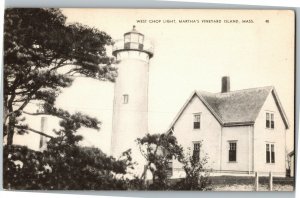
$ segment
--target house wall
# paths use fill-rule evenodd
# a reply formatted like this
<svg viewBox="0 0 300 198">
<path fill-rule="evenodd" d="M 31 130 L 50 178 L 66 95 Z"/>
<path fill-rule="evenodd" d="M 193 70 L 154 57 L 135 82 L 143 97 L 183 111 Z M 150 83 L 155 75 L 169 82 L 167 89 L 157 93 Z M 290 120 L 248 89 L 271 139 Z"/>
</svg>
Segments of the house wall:
<svg viewBox="0 0 300 198">
<path fill-rule="evenodd" d="M 236 172 L 235 171 L 244 173 L 248 173 L 253 170 L 252 167 L 253 154 L 252 149 L 253 130 L 253 126 L 236 126 L 232 127 L 223 127 L 222 130 L 222 141 L 221 164 L 221 170 L 226 171 L 228 170 Z M 236 155 L 236 162 L 229 162 L 229 141 L 236 141 L 237 146 Z"/>
<path fill-rule="evenodd" d="M 261 172 L 261 174 L 265 174 L 271 170 L 275 175 L 285 175 L 286 167 L 286 155 L 285 151 L 286 147 L 286 129 L 278 108 L 273 97 L 272 93 L 270 93 L 265 102 L 256 120 L 254 127 L 254 170 L 255 171 Z M 266 163 L 266 143 L 274 143 L 275 147 L 275 164 L 270 163 Z M 269 111 L 274 112 L 274 116 L 275 128 L 271 129 L 266 128 L 266 112 Z"/>
<path fill-rule="evenodd" d="M 189 152 L 188 147 L 192 153 L 193 148 L 193 142 L 202 141 L 202 146 L 200 150 L 200 157 L 208 156 L 208 163 L 206 167 L 212 169 L 220 170 L 220 139 L 221 125 L 197 96 L 195 96 L 190 102 L 177 121 L 174 126 L 174 134 L 178 141 L 183 147 L 185 152 Z M 200 129 L 193 129 L 194 113 L 201 113 L 201 125 Z M 178 162 L 174 161 L 173 164 L 173 176 L 180 176 L 182 173 L 181 167 L 183 166 Z"/>
</svg>

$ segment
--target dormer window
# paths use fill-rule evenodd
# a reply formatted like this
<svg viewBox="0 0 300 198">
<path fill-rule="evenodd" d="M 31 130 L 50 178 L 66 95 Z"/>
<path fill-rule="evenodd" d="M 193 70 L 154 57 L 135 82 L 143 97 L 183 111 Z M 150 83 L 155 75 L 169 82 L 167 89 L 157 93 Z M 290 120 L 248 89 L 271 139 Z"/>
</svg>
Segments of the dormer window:
<svg viewBox="0 0 300 198">
<path fill-rule="evenodd" d="M 273 129 L 274 129 L 275 125 L 274 120 L 274 113 L 268 112 L 266 114 L 266 128 Z"/>
</svg>

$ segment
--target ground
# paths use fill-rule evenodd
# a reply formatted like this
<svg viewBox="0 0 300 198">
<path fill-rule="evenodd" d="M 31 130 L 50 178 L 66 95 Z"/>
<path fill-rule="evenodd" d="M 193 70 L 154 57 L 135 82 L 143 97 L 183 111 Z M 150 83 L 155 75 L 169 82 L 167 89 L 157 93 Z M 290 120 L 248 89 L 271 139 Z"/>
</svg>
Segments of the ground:
<svg viewBox="0 0 300 198">
<path fill-rule="evenodd" d="M 212 185 L 212 191 L 253 191 L 255 190 L 254 183 L 254 177 L 247 177 L 227 176 L 220 176 L 216 177 L 211 177 Z M 273 191 L 294 191 L 294 178 L 280 178 L 274 177 L 273 180 Z M 259 180 L 259 191 L 269 191 L 268 180 L 269 182 L 268 177 L 261 177 Z"/>
<path fill-rule="evenodd" d="M 240 184 L 235 184 L 233 185 L 219 185 L 213 186 L 212 192 L 213 191 L 254 191 L 254 185 L 248 185 L 244 184 L 238 185 Z M 273 187 L 273 191 L 294 191 L 294 189 L 293 185 L 288 185 L 274 184 Z M 269 191 L 268 186 L 269 185 L 260 185 L 259 187 L 259 191 Z"/>
</svg>

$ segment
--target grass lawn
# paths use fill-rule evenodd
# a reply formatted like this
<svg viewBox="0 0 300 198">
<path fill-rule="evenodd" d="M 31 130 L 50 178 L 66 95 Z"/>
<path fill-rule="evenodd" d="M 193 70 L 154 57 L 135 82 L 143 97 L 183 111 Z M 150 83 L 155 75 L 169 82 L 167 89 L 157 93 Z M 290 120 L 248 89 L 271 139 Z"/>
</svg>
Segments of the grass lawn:
<svg viewBox="0 0 300 198">
<path fill-rule="evenodd" d="M 212 181 L 213 191 L 254 191 L 254 177 L 242 176 L 214 176 L 210 177 L 211 180 Z M 294 189 L 294 178 L 273 177 L 273 191 L 293 191 Z M 269 189 L 268 183 L 270 178 L 266 177 L 259 177 L 259 191 L 268 191 Z"/>
</svg>

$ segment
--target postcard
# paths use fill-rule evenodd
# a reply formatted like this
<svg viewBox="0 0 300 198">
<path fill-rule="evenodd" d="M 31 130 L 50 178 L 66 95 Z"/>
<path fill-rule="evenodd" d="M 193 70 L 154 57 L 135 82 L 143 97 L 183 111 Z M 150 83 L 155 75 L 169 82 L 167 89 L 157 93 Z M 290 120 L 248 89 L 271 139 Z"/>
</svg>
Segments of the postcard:
<svg viewBox="0 0 300 198">
<path fill-rule="evenodd" d="M 10 190 L 150 190 L 176 191 L 180 190 L 205 191 L 294 191 L 295 174 L 294 129 L 295 93 L 295 13 L 291 10 L 161 9 L 78 9 L 9 8 L 5 10 L 4 48 L 3 149 L 3 189 Z"/>
</svg>

